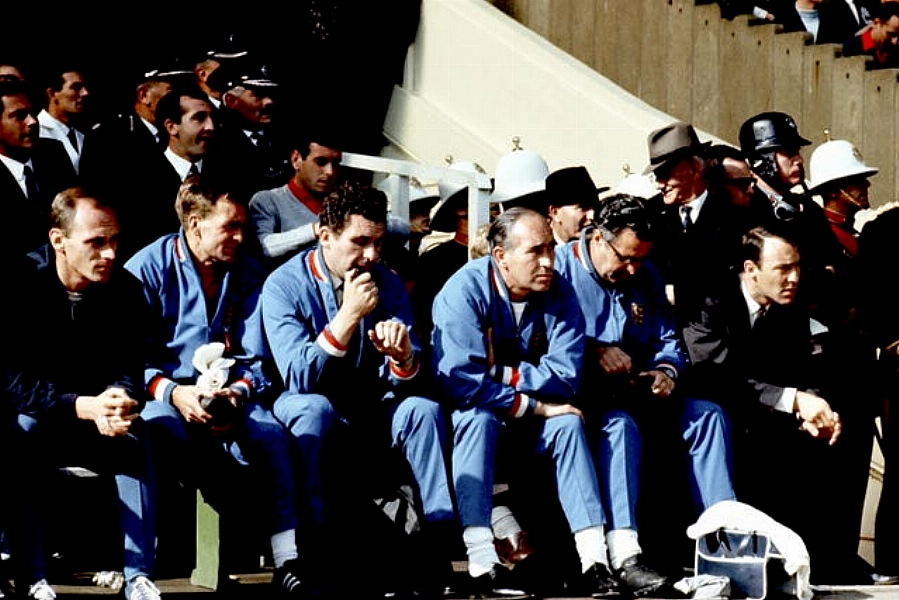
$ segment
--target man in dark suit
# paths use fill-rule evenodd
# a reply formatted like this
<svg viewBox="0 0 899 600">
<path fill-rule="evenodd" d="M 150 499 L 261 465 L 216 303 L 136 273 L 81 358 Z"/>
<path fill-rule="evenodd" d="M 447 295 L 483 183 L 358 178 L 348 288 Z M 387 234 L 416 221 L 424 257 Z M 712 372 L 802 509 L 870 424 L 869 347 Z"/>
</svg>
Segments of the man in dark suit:
<svg viewBox="0 0 899 600">
<path fill-rule="evenodd" d="M 212 117 L 212 108 L 205 94 L 193 84 L 176 85 L 159 100 L 155 112 L 155 125 L 166 147 L 157 154 L 150 153 L 140 162 L 131 157 L 124 166 L 117 166 L 112 160 L 103 170 L 113 178 L 121 176 L 123 171 L 126 182 L 113 192 L 119 196 L 110 200 L 116 208 L 122 224 L 121 255 L 126 258 L 163 235 L 178 232 L 180 225 L 175 209 L 175 201 L 182 182 L 188 175 L 206 173 L 214 169 L 209 156 L 216 130 Z"/>
<path fill-rule="evenodd" d="M 648 138 L 650 163 L 645 172 L 654 174 L 662 199 L 656 218 L 656 240 L 650 259 L 660 270 L 669 300 L 675 307 L 677 319 L 683 324 L 692 307 L 701 301 L 709 287 L 724 280 L 729 272 L 744 229 L 748 229 L 748 212 L 734 205 L 723 191 L 710 191 L 707 187 L 704 156 L 708 145 L 700 142 L 694 128 L 687 123 L 676 122 L 651 132 Z"/>
<path fill-rule="evenodd" d="M 0 199 L 9 223 L 13 225 L 2 238 L 3 255 L 24 255 L 46 242 L 48 210 L 54 196 L 60 191 L 75 184 L 76 175 L 61 144 L 57 140 L 39 139 L 39 126 L 31 103 L 21 82 L 13 80 L 0 81 L 0 104 L 2 108 L 0 115 Z"/>
<path fill-rule="evenodd" d="M 291 148 L 286 147 L 278 121 L 276 96 L 280 85 L 271 79 L 266 65 L 233 74 L 225 85 L 222 101 L 224 108 L 221 112 L 223 125 L 219 143 L 232 168 L 244 180 L 249 194 L 284 186 L 295 174 L 290 159 Z"/>
<path fill-rule="evenodd" d="M 161 184 L 142 176 L 138 185 L 134 174 L 165 173 L 167 168 L 163 156 L 168 140 L 166 132 L 156 126 L 156 109 L 161 99 L 176 85 L 193 79 L 193 71 L 179 70 L 175 64 L 165 68 L 144 72 L 135 89 L 133 109 L 122 113 L 96 127 L 86 141 L 81 157 L 79 177 L 83 186 L 113 205 L 122 216 L 124 232 L 120 255 L 127 258 L 142 246 L 154 240 L 162 231 L 147 230 L 142 236 L 144 216 L 136 207 L 155 205 L 154 195 L 163 192 L 162 186 L 171 189 L 171 207 L 177 192 L 174 176 Z M 160 211 L 168 210 L 167 202 L 160 200 Z"/>
<path fill-rule="evenodd" d="M 805 541 L 811 557 L 813 583 L 859 583 L 857 550 L 873 435 L 872 422 L 852 397 L 852 378 L 841 366 L 825 343 L 820 343 L 827 328 L 809 318 L 808 305 L 796 300 L 800 282 L 799 249 L 783 225 L 755 228 L 743 236 L 741 272 L 724 291 L 708 298 L 683 333 L 693 366 L 691 384 L 694 391 L 721 404 L 731 414 L 737 496 L 797 532 Z"/>
</svg>

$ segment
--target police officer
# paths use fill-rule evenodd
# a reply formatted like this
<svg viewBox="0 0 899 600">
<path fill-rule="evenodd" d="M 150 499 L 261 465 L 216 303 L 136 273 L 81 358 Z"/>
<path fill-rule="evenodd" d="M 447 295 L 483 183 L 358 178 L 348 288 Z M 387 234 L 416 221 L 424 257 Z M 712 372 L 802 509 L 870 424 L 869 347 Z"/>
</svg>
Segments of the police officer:
<svg viewBox="0 0 899 600">
<path fill-rule="evenodd" d="M 756 181 L 752 209 L 754 213 L 752 220 L 759 225 L 767 225 L 775 221 L 786 223 L 800 247 L 804 270 L 804 293 L 806 301 L 816 306 L 827 293 L 827 289 L 834 285 L 831 276 L 834 265 L 839 260 L 839 250 L 822 210 L 812 199 L 806 184 L 804 162 L 799 149 L 812 143 L 800 135 L 795 121 L 790 115 L 780 112 L 765 112 L 754 116 L 743 123 L 739 135 L 741 151 L 749 164 Z"/>
</svg>

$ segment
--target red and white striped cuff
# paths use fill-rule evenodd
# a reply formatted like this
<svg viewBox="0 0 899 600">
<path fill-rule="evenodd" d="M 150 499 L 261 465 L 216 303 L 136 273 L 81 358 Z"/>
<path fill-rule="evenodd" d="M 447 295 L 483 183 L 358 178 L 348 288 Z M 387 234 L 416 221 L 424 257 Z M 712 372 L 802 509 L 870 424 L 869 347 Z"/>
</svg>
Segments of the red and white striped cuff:
<svg viewBox="0 0 899 600">
<path fill-rule="evenodd" d="M 340 343 L 332 333 L 329 326 L 326 326 L 317 338 L 317 342 L 329 355 L 340 358 L 346 355 L 348 347 Z"/>
<path fill-rule="evenodd" d="M 509 415 L 514 418 L 520 418 L 526 415 L 530 404 L 530 399 L 526 394 L 520 393 L 516 393 L 514 399 L 512 407 L 510 408 Z"/>
<path fill-rule="evenodd" d="M 177 384 L 172 380 L 164 377 L 160 375 L 153 378 L 148 386 L 148 390 L 154 399 L 161 401 L 171 402 L 171 396 L 173 391 Z"/>
</svg>

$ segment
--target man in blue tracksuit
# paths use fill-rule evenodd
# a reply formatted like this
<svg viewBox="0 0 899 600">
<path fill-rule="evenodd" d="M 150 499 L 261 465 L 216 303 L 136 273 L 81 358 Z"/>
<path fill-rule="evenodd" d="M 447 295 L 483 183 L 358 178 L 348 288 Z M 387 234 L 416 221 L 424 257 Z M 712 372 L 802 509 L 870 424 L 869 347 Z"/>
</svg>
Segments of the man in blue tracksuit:
<svg viewBox="0 0 899 600">
<path fill-rule="evenodd" d="M 286 389 L 274 404 L 274 414 L 291 431 L 302 462 L 300 469 L 304 495 L 312 521 L 310 544 L 315 547 L 325 520 L 324 489 L 325 469 L 335 465 L 325 459 L 324 451 L 336 433 L 344 454 L 353 449 L 354 476 L 357 480 L 383 473 L 382 453 L 398 450 L 411 473 L 426 537 L 444 535 L 455 519 L 445 457 L 447 427 L 438 403 L 420 394 L 420 346 L 413 332 L 413 311 L 401 279 L 378 261 L 387 223 L 386 195 L 371 187 L 346 183 L 326 198 L 321 212 L 318 245 L 290 259 L 270 275 L 263 289 L 263 317 L 267 338 Z M 421 583 L 442 588 L 440 566 L 448 571 L 449 561 L 435 560 L 433 579 Z"/>
<path fill-rule="evenodd" d="M 494 547 L 491 520 L 495 452 L 500 439 L 514 445 L 514 457 L 531 463 L 539 456 L 552 460 L 559 498 L 578 551 L 587 592 L 599 596 L 617 594 L 617 585 L 609 573 L 603 529 L 604 518 L 599 490 L 580 411 L 572 405 L 578 388 L 584 349 L 584 321 L 570 285 L 553 274 L 553 236 L 546 218 L 531 210 L 519 207 L 503 212 L 492 225 L 488 234 L 489 255 L 471 262 L 451 277 L 438 295 L 433 308 L 433 369 L 439 388 L 451 406 L 454 435 L 453 471 L 456 496 L 469 562 L 469 571 L 476 592 L 509 595 L 520 592 L 520 582 L 509 583 L 510 572 L 501 564 Z"/>
<path fill-rule="evenodd" d="M 689 478 L 699 512 L 720 501 L 734 499 L 730 469 L 730 442 L 727 419 L 719 406 L 709 401 L 683 397 L 675 385 L 687 362 L 659 272 L 649 263 L 643 263 L 653 240 L 647 211 L 640 200 L 625 194 L 605 199 L 594 217 L 596 225 L 582 232 L 580 239 L 558 249 L 558 273 L 572 285 L 586 320 L 587 349 L 578 403 L 587 417 L 604 503 L 609 512 L 610 528 L 607 535 L 611 564 L 628 590 L 635 595 L 648 595 L 664 585 L 666 579 L 642 563 L 635 516 L 640 475 L 641 439 L 658 439 L 656 434 L 677 431 L 686 444 L 690 462 Z"/>
<path fill-rule="evenodd" d="M 238 462 L 251 465 L 250 475 L 258 486 L 258 510 L 264 514 L 264 528 L 269 533 L 276 570 L 273 583 L 290 595 L 298 595 L 304 587 L 298 582 L 297 519 L 289 435 L 262 401 L 271 387 L 264 365 L 270 360 L 262 330 L 260 297 L 264 270 L 241 249 L 247 208 L 234 192 L 209 179 L 188 178 L 178 193 L 177 210 L 182 226 L 179 233 L 167 235 L 139 251 L 125 265 L 141 281 L 152 321 L 149 328 L 149 350 L 143 381 L 156 401 L 148 403 L 142 414 L 149 426 L 160 467 L 196 483 L 208 500 L 225 512 L 245 510 L 230 474 Z M 197 384 L 200 374 L 194 360 L 196 349 L 212 342 L 221 343 L 223 357 L 235 361 L 217 387 Z"/>
</svg>

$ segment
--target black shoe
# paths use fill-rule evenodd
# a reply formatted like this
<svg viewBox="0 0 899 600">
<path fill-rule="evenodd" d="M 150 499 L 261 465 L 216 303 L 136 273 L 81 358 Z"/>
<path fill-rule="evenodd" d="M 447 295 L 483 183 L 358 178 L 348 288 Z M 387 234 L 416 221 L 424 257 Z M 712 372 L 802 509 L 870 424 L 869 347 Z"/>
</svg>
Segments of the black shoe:
<svg viewBox="0 0 899 600">
<path fill-rule="evenodd" d="M 532 595 L 514 582 L 512 573 L 506 566 L 497 563 L 489 572 L 477 577 L 471 579 L 471 595 L 475 598 L 491 598 L 495 597 L 504 598 L 530 598 Z"/>
<path fill-rule="evenodd" d="M 640 559 L 640 555 L 636 555 L 625 560 L 617 574 L 619 580 L 627 589 L 631 594 L 637 597 L 644 597 L 652 594 L 667 583 L 667 578 L 643 564 Z"/>
<path fill-rule="evenodd" d="M 583 590 L 585 594 L 589 594 L 593 598 L 606 598 L 619 597 L 622 593 L 618 582 L 612 575 L 607 567 L 600 563 L 594 563 L 583 575 Z"/>
<path fill-rule="evenodd" d="M 280 567 L 275 569 L 272 579 L 272 586 L 276 588 L 279 596 L 291 598 L 321 598 L 323 594 L 322 590 L 316 588 L 308 585 L 303 582 L 298 574 L 300 572 L 298 559 L 287 561 Z"/>
</svg>

